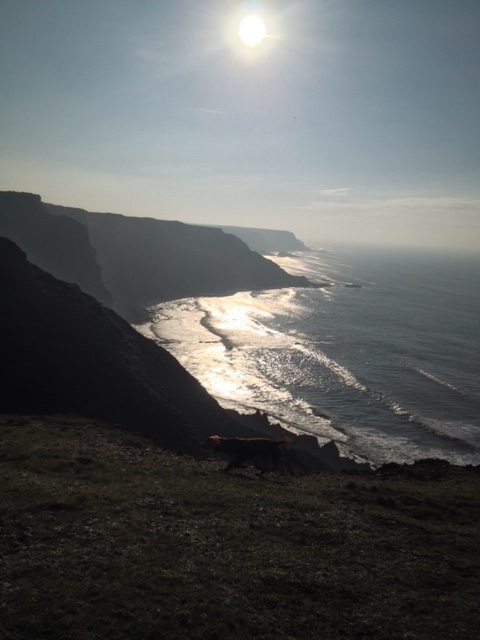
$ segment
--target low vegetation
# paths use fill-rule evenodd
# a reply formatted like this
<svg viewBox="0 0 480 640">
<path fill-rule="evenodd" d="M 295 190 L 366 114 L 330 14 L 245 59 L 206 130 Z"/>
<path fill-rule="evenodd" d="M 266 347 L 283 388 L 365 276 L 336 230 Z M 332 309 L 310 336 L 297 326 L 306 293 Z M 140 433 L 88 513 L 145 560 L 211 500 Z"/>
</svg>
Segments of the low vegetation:
<svg viewBox="0 0 480 640">
<path fill-rule="evenodd" d="M 148 439 L 98 423 L 66 417 L 0 417 L 0 638 L 9 640 L 59 638 L 63 640 L 110 639 L 316 639 L 464 639 L 477 637 L 480 620 L 478 601 L 480 578 L 480 477 L 476 470 L 451 469 L 445 476 L 426 481 L 396 473 L 388 476 L 325 474 L 297 477 L 273 474 L 260 479 L 251 468 L 223 474 L 224 462 L 195 460 L 165 452 Z"/>
</svg>

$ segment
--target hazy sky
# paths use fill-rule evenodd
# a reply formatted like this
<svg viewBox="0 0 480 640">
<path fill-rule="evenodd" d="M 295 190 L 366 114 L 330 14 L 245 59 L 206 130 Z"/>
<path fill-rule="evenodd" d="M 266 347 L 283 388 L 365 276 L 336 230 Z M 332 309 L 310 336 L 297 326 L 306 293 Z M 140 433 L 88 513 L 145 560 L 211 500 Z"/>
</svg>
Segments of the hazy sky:
<svg viewBox="0 0 480 640">
<path fill-rule="evenodd" d="M 272 0 L 259 3 L 222 0 L 0 0 L 0 189 L 38 192 L 45 201 L 89 209 L 197 223 L 254 226 L 291 230 L 306 243 L 321 246 L 347 241 L 463 247 L 480 251 L 480 0 Z M 265 20 L 267 36 L 257 47 L 247 48 L 238 38 L 238 23 L 246 13 L 257 13 Z"/>
</svg>

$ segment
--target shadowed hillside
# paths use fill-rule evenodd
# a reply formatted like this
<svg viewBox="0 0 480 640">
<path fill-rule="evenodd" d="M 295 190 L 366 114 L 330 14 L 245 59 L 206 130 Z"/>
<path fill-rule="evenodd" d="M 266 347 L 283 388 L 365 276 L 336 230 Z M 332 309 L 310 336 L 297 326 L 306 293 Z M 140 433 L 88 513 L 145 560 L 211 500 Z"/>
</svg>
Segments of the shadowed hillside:
<svg viewBox="0 0 480 640">
<path fill-rule="evenodd" d="M 13 411 L 51 413 L 62 412 L 103 419 L 154 435 L 159 442 L 168 448 L 200 453 L 200 440 L 216 432 L 231 436 L 239 429 L 238 425 L 182 366 L 167 352 L 135 331 L 127 322 L 73 285 L 61 282 L 28 262 L 24 253 L 11 241 L 0 238 L 0 360 L 2 364 L 0 376 L 0 411 L 7 412 Z"/>
</svg>

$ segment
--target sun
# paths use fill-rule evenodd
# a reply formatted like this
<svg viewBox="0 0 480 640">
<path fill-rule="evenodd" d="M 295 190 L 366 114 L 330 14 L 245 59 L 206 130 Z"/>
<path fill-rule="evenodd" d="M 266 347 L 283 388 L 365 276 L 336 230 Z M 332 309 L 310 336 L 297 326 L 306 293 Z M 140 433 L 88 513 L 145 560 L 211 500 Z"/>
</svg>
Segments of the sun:
<svg viewBox="0 0 480 640">
<path fill-rule="evenodd" d="M 243 44 L 249 47 L 254 47 L 260 44 L 267 36 L 265 22 L 257 15 L 252 14 L 246 16 L 241 20 L 238 31 L 239 37 Z"/>
</svg>

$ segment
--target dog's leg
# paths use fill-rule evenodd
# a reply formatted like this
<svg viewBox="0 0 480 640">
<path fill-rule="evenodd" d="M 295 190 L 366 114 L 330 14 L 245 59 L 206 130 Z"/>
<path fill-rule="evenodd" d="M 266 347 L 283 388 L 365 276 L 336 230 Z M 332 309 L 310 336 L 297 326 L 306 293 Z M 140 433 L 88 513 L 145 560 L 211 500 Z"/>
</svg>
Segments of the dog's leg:
<svg viewBox="0 0 480 640">
<path fill-rule="evenodd" d="M 273 450 L 270 455 L 272 467 L 272 471 L 276 473 L 280 472 L 279 471 L 279 467 L 281 460 L 281 453 L 280 449 L 276 448 L 278 449 Z"/>
<path fill-rule="evenodd" d="M 229 471 L 233 468 L 240 468 L 244 467 L 245 458 L 243 457 L 237 456 L 236 458 L 232 459 L 224 470 L 224 472 L 228 472 Z"/>
</svg>

